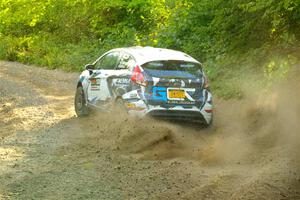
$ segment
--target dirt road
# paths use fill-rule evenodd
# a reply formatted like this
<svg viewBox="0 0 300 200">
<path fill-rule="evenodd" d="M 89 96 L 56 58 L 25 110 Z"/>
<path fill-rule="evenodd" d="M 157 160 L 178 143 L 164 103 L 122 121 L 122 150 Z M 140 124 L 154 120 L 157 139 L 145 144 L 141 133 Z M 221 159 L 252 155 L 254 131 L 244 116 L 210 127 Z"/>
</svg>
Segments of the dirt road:
<svg viewBox="0 0 300 200">
<path fill-rule="evenodd" d="M 73 97 L 78 74 L 54 71 L 8 62 L 0 61 L 0 199 L 137 199 L 296 199 L 300 199 L 300 122 L 299 81 L 293 80 L 269 92 L 258 92 L 240 101 L 216 101 L 215 124 L 211 130 L 201 130 L 188 124 L 179 125 L 165 122 L 149 121 L 128 118 L 115 114 L 111 115 L 96 113 L 89 117 L 80 119 L 75 116 L 73 108 Z"/>
</svg>

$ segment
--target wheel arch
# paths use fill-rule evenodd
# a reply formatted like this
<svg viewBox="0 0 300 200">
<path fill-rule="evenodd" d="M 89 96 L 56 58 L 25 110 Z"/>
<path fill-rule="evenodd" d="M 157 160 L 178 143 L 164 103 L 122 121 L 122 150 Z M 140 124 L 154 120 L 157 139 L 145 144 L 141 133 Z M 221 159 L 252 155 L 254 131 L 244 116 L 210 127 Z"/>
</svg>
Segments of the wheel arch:
<svg viewBox="0 0 300 200">
<path fill-rule="evenodd" d="M 77 84 L 77 88 L 82 87 L 83 87 L 82 83 L 79 81 Z"/>
</svg>

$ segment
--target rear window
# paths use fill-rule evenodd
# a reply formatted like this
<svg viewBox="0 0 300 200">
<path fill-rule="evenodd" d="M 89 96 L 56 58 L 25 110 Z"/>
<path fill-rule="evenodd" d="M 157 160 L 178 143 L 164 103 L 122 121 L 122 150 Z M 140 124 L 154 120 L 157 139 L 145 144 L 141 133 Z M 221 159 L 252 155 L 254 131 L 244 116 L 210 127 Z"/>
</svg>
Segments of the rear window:
<svg viewBox="0 0 300 200">
<path fill-rule="evenodd" d="M 191 74 L 202 72 L 202 68 L 201 64 L 191 62 L 179 61 L 152 61 L 142 65 L 142 66 L 144 69 L 157 70 L 176 71 L 183 71 L 193 73 Z"/>
</svg>

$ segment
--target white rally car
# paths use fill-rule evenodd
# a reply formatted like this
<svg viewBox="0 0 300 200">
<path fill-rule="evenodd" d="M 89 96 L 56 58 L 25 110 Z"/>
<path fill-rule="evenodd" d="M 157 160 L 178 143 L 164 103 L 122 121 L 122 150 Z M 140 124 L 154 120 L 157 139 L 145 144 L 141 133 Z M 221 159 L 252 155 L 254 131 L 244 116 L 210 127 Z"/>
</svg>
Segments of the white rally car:
<svg viewBox="0 0 300 200">
<path fill-rule="evenodd" d="M 92 107 L 104 111 L 111 111 L 115 105 L 124 107 L 129 114 L 175 120 L 180 120 L 195 122 L 208 126 L 211 124 L 213 115 L 212 95 L 209 89 L 208 80 L 203 71 L 201 63 L 185 53 L 173 50 L 149 47 L 131 47 L 111 50 L 99 57 L 94 63 L 86 65 L 78 80 L 75 98 L 75 110 L 78 117 L 88 115 Z"/>
</svg>

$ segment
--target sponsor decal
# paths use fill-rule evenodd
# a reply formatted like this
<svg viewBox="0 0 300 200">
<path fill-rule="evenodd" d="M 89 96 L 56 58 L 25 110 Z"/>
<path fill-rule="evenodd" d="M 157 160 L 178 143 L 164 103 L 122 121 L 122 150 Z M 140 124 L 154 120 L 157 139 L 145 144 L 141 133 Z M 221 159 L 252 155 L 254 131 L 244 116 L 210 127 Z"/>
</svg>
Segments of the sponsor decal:
<svg viewBox="0 0 300 200">
<path fill-rule="evenodd" d="M 100 79 L 96 78 L 92 78 L 90 79 L 91 85 L 91 91 L 99 91 L 100 89 Z"/>
<path fill-rule="evenodd" d="M 153 99 L 154 100 L 167 102 L 167 89 L 164 87 L 153 87 L 152 97 Z"/>
<path fill-rule="evenodd" d="M 129 97 L 132 98 L 138 98 L 138 95 L 134 93 L 132 94 L 130 94 Z"/>
<path fill-rule="evenodd" d="M 126 78 L 116 78 L 118 79 L 114 79 L 114 83 L 117 84 L 121 84 L 121 85 L 125 84 L 127 84 L 125 85 L 130 84 L 130 79 Z"/>
<path fill-rule="evenodd" d="M 194 105 L 195 103 L 196 102 L 188 101 L 180 101 L 168 100 L 168 102 L 166 103 L 171 104 L 179 104 L 190 105 Z"/>
</svg>

